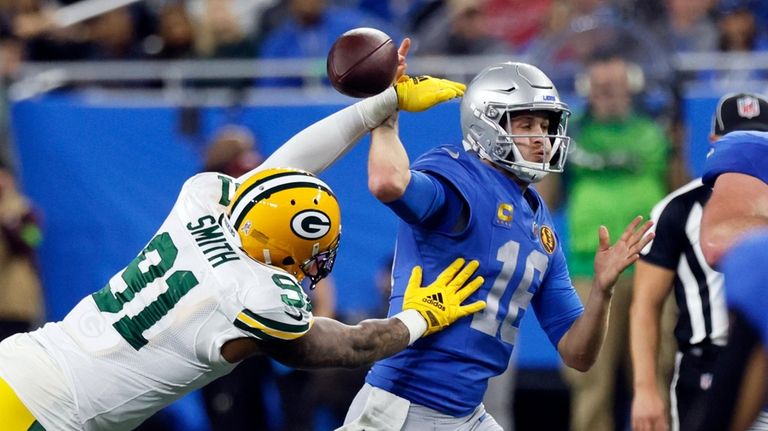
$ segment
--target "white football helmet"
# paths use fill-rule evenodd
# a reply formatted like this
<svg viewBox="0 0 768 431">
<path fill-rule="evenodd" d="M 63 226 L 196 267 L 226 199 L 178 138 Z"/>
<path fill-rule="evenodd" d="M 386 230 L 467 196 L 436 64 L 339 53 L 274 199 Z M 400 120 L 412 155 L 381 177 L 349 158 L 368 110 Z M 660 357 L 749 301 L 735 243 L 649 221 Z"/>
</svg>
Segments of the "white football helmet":
<svg viewBox="0 0 768 431">
<path fill-rule="evenodd" d="M 539 181 L 547 174 L 551 172 L 559 173 L 563 171 L 570 141 L 566 134 L 568 120 L 571 113 L 566 104 L 560 101 L 558 93 L 552 81 L 539 69 L 529 64 L 507 62 L 486 67 L 469 84 L 461 102 L 460 111 L 462 130 L 465 148 L 475 151 L 479 156 L 512 173 L 525 182 L 532 183 Z M 524 159 L 513 139 L 535 137 L 531 135 L 511 135 L 503 126 L 510 123 L 511 117 L 525 112 L 547 113 L 550 119 L 548 135 L 552 146 L 550 157 L 545 157 L 545 162 L 532 162 Z"/>
</svg>

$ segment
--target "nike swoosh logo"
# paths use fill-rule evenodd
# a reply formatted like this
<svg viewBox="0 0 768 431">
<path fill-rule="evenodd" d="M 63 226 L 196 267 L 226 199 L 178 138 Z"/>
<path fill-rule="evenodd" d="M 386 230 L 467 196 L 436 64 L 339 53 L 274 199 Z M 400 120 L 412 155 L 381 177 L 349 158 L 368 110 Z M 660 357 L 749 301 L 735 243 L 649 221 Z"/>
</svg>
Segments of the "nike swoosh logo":
<svg viewBox="0 0 768 431">
<path fill-rule="evenodd" d="M 460 155 L 459 152 L 453 151 L 446 148 L 443 148 L 449 155 L 451 157 L 454 159 L 458 159 Z"/>
<path fill-rule="evenodd" d="M 286 310 L 284 310 L 284 313 L 293 319 L 298 321 L 302 321 L 303 320 L 303 316 L 301 312 L 297 310 L 295 315 L 289 312 Z"/>
</svg>

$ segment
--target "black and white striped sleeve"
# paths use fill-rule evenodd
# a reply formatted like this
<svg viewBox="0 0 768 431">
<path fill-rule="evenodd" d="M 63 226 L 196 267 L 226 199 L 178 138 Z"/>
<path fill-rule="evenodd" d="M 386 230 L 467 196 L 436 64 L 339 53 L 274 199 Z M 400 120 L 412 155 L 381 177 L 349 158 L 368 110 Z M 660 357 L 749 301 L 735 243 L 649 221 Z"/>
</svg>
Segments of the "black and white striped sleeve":
<svg viewBox="0 0 768 431">
<path fill-rule="evenodd" d="M 689 208 L 685 205 L 678 195 L 672 194 L 657 204 L 651 212 L 651 217 L 654 222 L 654 227 L 656 235 L 652 242 L 642 252 L 641 259 L 646 262 L 672 270 L 676 270 L 684 246 L 687 242 L 685 235 L 685 224 L 688 217 Z"/>
</svg>

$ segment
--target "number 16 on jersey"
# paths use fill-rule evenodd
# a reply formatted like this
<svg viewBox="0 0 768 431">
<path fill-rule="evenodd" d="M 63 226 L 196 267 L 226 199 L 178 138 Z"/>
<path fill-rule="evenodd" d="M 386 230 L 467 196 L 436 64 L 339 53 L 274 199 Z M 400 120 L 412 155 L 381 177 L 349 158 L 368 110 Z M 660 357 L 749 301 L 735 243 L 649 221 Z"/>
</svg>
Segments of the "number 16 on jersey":
<svg viewBox="0 0 768 431">
<path fill-rule="evenodd" d="M 508 302 L 506 315 L 498 316 L 501 299 L 509 287 L 509 283 L 518 271 L 520 256 L 520 243 L 516 241 L 508 241 L 498 249 L 496 259 L 502 263 L 502 267 L 491 288 L 486 299 L 487 306 L 484 310 L 475 314 L 469 327 L 493 337 L 500 336 L 501 340 L 510 344 L 514 344 L 519 330 L 520 323 L 533 294 L 530 289 L 535 276 L 540 283 L 543 275 L 546 271 L 549 263 L 548 256 L 535 249 L 525 257 L 524 266 L 522 277 L 512 293 Z"/>
</svg>

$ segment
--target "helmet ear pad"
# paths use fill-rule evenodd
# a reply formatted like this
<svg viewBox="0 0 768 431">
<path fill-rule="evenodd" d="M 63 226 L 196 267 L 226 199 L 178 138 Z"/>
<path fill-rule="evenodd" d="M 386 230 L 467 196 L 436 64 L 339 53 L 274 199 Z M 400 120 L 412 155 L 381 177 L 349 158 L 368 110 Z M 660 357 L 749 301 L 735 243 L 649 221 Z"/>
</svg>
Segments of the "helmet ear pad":
<svg viewBox="0 0 768 431">
<path fill-rule="evenodd" d="M 237 190 L 229 206 L 229 219 L 240 240 L 243 251 L 257 261 L 283 269 L 301 280 L 311 267 L 314 258 L 321 257 L 325 263 L 330 256 L 332 265 L 338 245 L 341 231 L 339 206 L 336 197 L 323 181 L 306 172 L 289 169 L 270 169 L 258 173 L 244 182 Z"/>
</svg>

